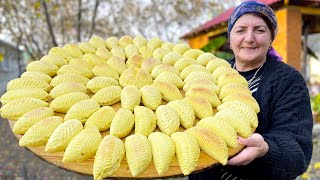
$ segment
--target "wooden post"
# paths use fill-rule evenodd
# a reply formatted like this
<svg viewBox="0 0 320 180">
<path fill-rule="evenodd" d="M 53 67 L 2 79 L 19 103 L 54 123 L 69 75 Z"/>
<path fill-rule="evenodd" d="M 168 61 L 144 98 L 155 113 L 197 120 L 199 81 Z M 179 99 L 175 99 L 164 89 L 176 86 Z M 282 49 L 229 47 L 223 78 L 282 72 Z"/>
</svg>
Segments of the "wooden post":
<svg viewBox="0 0 320 180">
<path fill-rule="evenodd" d="M 301 53 L 302 47 L 301 43 L 302 23 L 302 15 L 299 9 L 297 8 L 290 8 L 290 5 L 289 7 L 282 9 L 279 10 L 275 12 L 278 20 L 278 26 L 279 28 L 277 36 L 273 43 L 273 46 L 279 54 L 283 57 L 283 61 L 288 64 L 292 66 L 301 72 L 302 68 L 301 63 Z"/>
<path fill-rule="evenodd" d="M 194 49 L 199 49 L 208 44 L 209 40 L 209 38 L 207 34 L 202 34 L 204 35 L 198 35 L 194 37 L 189 40 L 189 46 Z"/>
</svg>

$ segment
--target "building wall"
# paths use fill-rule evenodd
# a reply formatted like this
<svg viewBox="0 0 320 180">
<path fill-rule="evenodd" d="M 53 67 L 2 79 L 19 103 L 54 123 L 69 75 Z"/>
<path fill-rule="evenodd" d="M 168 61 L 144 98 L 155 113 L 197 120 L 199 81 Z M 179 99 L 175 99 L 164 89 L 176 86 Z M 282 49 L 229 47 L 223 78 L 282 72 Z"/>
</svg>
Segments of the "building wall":
<svg viewBox="0 0 320 180">
<path fill-rule="evenodd" d="M 318 60 L 314 58 L 310 58 L 310 83 L 312 84 L 316 84 L 320 85 L 320 60 Z"/>
<path fill-rule="evenodd" d="M 18 57 L 17 59 L 18 52 L 15 48 L 5 43 L 1 42 L 0 43 L 0 53 L 3 57 L 3 59 L 4 60 L 0 61 L 0 71 L 9 72 L 13 71 L 17 71 L 18 73 Z"/>
<path fill-rule="evenodd" d="M 275 12 L 278 20 L 279 27 L 277 36 L 273 43 L 273 46 L 279 54 L 283 57 L 283 61 L 288 64 L 294 67 L 298 70 L 300 71 L 302 70 L 301 61 L 301 53 L 302 47 L 301 43 L 302 27 L 302 16 L 300 10 L 296 8 L 289 8 L 291 7 L 287 8 L 281 9 Z"/>
<path fill-rule="evenodd" d="M 199 49 L 203 47 L 207 44 L 208 44 L 209 40 L 209 36 L 207 34 L 203 34 L 201 35 L 195 36 L 195 37 L 189 40 L 189 42 L 188 42 L 190 47 L 194 49 Z"/>
<path fill-rule="evenodd" d="M 8 46 L 8 44 L 0 42 L 0 53 L 3 54 L 3 59 L 0 63 L 0 96 L 6 91 L 7 83 L 14 78 L 17 78 L 19 75 L 19 69 L 17 57 L 17 51 L 14 47 L 10 46 Z"/>
</svg>

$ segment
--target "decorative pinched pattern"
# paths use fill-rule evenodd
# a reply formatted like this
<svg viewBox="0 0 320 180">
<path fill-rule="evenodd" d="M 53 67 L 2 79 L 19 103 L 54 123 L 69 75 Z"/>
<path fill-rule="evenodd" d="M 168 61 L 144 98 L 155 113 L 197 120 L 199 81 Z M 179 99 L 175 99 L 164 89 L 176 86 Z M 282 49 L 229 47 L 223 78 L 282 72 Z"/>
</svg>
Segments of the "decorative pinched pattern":
<svg viewBox="0 0 320 180">
<path fill-rule="evenodd" d="M 64 151 L 63 162 L 81 162 L 93 157 L 96 152 L 93 174 L 95 179 L 105 178 L 113 175 L 121 166 L 124 150 L 127 154 L 127 162 L 132 176 L 142 176 L 153 159 L 158 176 L 163 176 L 168 172 L 173 162 L 177 156 L 181 171 L 185 175 L 192 173 L 196 167 L 201 153 L 206 154 L 225 166 L 228 156 L 227 151 L 238 147 L 236 136 L 248 137 L 257 126 L 257 113 L 259 108 L 246 87 L 247 83 L 245 79 L 230 67 L 227 62 L 201 50 L 192 49 L 186 44 L 165 43 L 158 38 L 148 40 L 140 36 L 133 38 L 129 36 L 124 36 L 119 39 L 112 37 L 105 40 L 95 35 L 89 41 L 76 44 L 67 44 L 61 48 L 55 47 L 37 63 L 30 64 L 37 67 L 25 73 L 24 77 L 14 80 L 8 84 L 8 94 L 11 98 L 1 97 L 8 103 L 21 103 L 24 111 L 16 110 L 5 105 L 1 109 L 2 116 L 11 119 L 16 115 L 24 117 L 18 119 L 14 128 L 14 133 L 25 134 L 36 124 L 44 119 L 59 117 L 65 120 L 55 127 L 45 123 L 36 135 L 46 137 L 46 141 L 35 141 L 33 145 L 46 145 L 47 153 Z M 22 103 L 21 95 L 28 96 L 15 89 L 29 90 L 27 88 L 37 88 L 46 93 L 44 97 L 31 94 L 39 102 L 43 101 L 48 108 L 30 106 Z M 51 133 L 49 137 L 41 132 L 46 130 Z M 239 92 L 243 93 L 240 99 L 236 96 Z M 107 137 L 104 143 L 101 135 Z M 49 67 L 57 67 L 52 72 Z M 9 117 L 6 113 L 14 115 Z M 121 139 L 125 145 L 120 144 Z"/>
</svg>

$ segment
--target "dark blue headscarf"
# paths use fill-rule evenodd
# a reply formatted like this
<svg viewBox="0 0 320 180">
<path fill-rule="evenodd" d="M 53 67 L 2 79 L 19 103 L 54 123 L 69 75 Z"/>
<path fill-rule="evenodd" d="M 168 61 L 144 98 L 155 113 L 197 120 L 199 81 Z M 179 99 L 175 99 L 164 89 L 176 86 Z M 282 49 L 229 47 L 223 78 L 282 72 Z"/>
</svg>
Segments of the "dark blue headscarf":
<svg viewBox="0 0 320 180">
<path fill-rule="evenodd" d="M 250 13 L 254 13 L 259 14 L 267 18 L 264 19 L 270 21 L 265 23 L 270 24 L 272 29 L 269 30 L 272 31 L 273 35 L 272 39 L 273 38 L 276 36 L 278 28 L 277 21 L 274 11 L 268 6 L 260 2 L 256 1 L 248 1 L 239 5 L 232 13 L 228 22 L 228 38 L 231 30 L 238 18 L 245 14 Z"/>
<path fill-rule="evenodd" d="M 245 14 L 249 13 L 253 13 L 262 15 L 264 18 L 265 16 L 264 21 L 268 21 L 269 22 L 265 22 L 271 26 L 272 27 L 268 27 L 272 33 L 272 41 L 273 41 L 277 33 L 278 29 L 278 25 L 276 17 L 274 11 L 268 6 L 260 2 L 256 1 L 248 1 L 241 4 L 237 7 L 235 9 L 232 13 L 229 19 L 228 24 L 228 37 L 230 37 L 230 32 L 238 18 Z M 273 47 L 270 47 L 268 54 L 269 55 L 277 57 L 277 59 L 282 60 L 282 57 L 277 53 Z"/>
</svg>

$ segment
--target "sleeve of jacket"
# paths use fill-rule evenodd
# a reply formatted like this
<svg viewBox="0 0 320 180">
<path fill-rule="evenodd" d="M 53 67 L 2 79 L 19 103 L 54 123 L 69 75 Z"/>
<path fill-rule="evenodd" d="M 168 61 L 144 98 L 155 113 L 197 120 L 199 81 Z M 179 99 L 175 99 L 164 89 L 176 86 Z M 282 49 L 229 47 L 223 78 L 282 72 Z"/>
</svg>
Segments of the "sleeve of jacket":
<svg viewBox="0 0 320 180">
<path fill-rule="evenodd" d="M 269 132 L 262 134 L 262 135 L 269 146 L 269 152 L 263 157 L 260 160 L 267 164 L 271 169 L 271 176 L 276 177 L 275 179 L 293 179 L 304 172 L 307 168 L 310 162 L 312 154 L 312 128 L 313 124 L 309 93 L 305 82 L 302 76 L 297 72 L 295 72 L 288 81 L 284 82 L 283 87 L 275 94 L 279 94 L 274 103 L 271 108 L 272 112 L 270 121 L 272 122 Z"/>
</svg>

